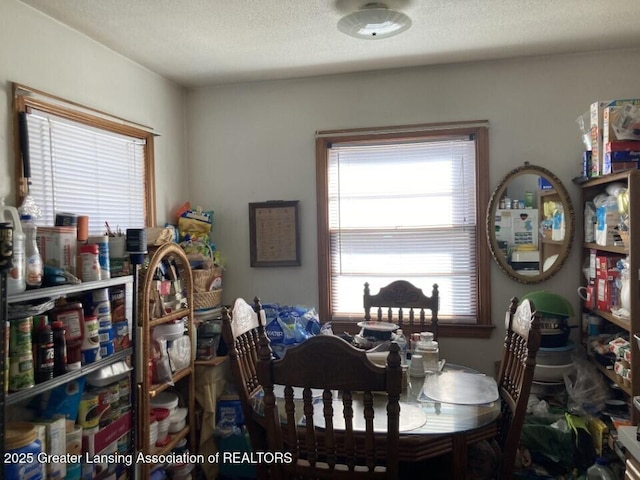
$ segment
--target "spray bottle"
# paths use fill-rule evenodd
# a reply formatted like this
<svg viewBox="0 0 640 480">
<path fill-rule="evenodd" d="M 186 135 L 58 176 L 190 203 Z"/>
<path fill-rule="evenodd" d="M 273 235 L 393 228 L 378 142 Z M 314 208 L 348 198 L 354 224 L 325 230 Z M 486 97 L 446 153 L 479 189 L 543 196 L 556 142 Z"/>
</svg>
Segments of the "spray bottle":
<svg viewBox="0 0 640 480">
<path fill-rule="evenodd" d="M 13 265 L 7 277 L 7 287 L 9 295 L 20 293 L 26 291 L 25 272 L 25 235 L 22 231 L 19 214 L 16 208 L 5 205 L 4 198 L 0 198 L 0 222 L 11 222 L 13 229 Z"/>
</svg>

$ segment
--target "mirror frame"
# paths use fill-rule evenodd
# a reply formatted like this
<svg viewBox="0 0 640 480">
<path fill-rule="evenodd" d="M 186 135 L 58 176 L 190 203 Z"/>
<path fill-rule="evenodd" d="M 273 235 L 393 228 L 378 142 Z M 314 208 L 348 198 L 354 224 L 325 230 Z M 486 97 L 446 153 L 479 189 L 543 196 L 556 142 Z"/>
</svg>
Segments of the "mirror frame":
<svg viewBox="0 0 640 480">
<path fill-rule="evenodd" d="M 561 268 L 568 258 L 573 242 L 575 230 L 575 214 L 572 202 L 566 189 L 560 180 L 548 170 L 542 167 L 529 164 L 528 161 L 523 166 L 517 167 L 505 175 L 491 195 L 488 206 L 486 224 L 487 240 L 492 256 L 500 268 L 509 278 L 523 284 L 536 284 L 544 281 L 554 276 Z M 565 237 L 558 254 L 558 258 L 550 268 L 535 276 L 520 275 L 508 264 L 504 255 L 498 246 L 495 233 L 495 218 L 499 203 L 510 181 L 520 176 L 529 174 L 545 177 L 560 198 L 565 210 Z"/>
</svg>

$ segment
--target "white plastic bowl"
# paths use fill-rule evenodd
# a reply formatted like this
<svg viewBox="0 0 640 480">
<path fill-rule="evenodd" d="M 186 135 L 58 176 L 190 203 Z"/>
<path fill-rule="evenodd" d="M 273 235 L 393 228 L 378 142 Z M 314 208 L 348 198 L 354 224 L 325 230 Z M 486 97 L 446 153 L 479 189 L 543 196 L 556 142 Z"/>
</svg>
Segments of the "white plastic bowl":
<svg viewBox="0 0 640 480">
<path fill-rule="evenodd" d="M 573 363 L 570 363 L 562 365 L 550 365 L 536 364 L 533 379 L 537 381 L 548 382 L 553 382 L 562 381 L 564 372 L 573 369 L 574 367 Z"/>
</svg>

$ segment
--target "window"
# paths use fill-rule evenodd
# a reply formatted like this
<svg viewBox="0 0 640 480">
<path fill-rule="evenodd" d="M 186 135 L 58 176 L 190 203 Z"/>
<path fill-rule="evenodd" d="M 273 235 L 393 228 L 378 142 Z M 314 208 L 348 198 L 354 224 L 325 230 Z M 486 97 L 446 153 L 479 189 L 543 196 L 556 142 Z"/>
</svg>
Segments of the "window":
<svg viewBox="0 0 640 480">
<path fill-rule="evenodd" d="M 369 282 L 372 293 L 394 280 L 405 279 L 422 289 L 429 296 L 434 283 L 438 283 L 440 295 L 439 317 L 442 335 L 488 336 L 490 332 L 489 258 L 485 230 L 485 216 L 488 193 L 487 171 L 488 163 L 487 122 L 471 124 L 454 124 L 391 128 L 377 131 L 352 130 L 348 131 L 317 132 L 318 226 L 320 303 L 321 317 L 340 323 L 351 324 L 363 318 L 362 296 L 365 282 Z"/>
<path fill-rule="evenodd" d="M 24 95 L 24 87 L 14 86 L 21 159 L 17 161 L 17 172 L 22 172 L 30 178 L 23 179 L 20 190 L 22 198 L 27 192 L 25 180 L 29 180 L 28 193 L 42 213 L 36 220 L 37 225 L 54 225 L 56 212 L 68 212 L 89 216 L 89 235 L 100 235 L 105 233 L 107 222 L 112 229 L 141 228 L 154 222 L 153 203 L 153 180 L 153 136 L 150 132 L 96 112 L 50 97 L 45 98 L 41 95 Z"/>
</svg>

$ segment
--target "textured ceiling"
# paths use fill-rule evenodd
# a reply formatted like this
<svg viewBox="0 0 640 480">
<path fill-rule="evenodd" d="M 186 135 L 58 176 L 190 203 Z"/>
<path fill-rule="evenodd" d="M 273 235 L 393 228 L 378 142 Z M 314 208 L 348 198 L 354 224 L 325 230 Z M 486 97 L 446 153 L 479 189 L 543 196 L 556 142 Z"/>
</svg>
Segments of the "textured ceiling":
<svg viewBox="0 0 640 480">
<path fill-rule="evenodd" d="M 237 82 L 288 78 L 412 66 L 548 54 L 640 47 L 640 0 L 387 0 L 387 5 L 400 9 L 411 17 L 413 23 L 410 29 L 396 37 L 378 40 L 358 40 L 339 32 L 336 25 L 340 17 L 360 7 L 368 0 L 20 0 L 34 8 L 178 84 L 191 87 Z"/>
</svg>

